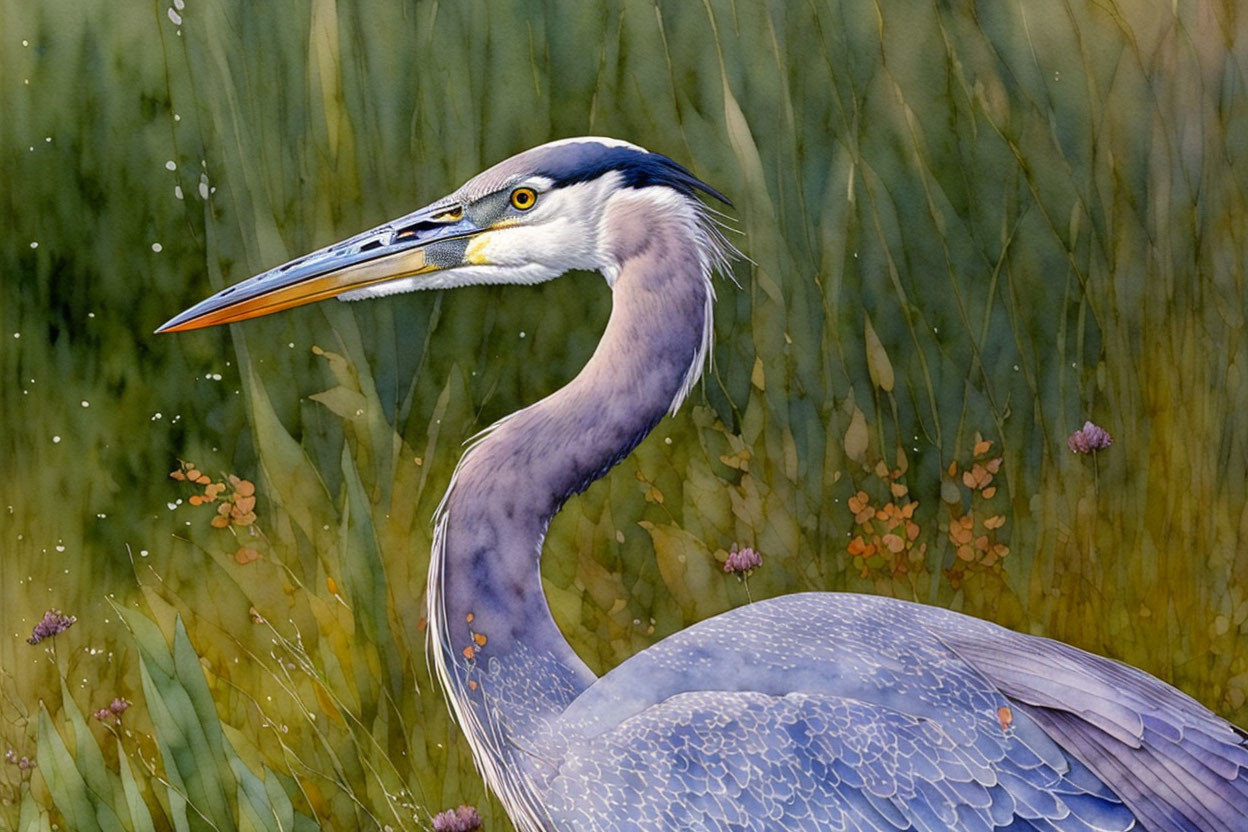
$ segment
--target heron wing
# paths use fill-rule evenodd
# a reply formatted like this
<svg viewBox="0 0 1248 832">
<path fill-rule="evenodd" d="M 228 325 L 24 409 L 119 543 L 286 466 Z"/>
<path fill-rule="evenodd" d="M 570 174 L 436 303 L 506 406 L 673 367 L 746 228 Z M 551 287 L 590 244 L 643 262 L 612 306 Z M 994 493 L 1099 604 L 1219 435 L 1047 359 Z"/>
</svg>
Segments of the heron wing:
<svg viewBox="0 0 1248 832">
<path fill-rule="evenodd" d="M 872 703 L 820 694 L 793 693 L 781 696 L 745 691 L 700 691 L 675 695 L 570 748 L 544 800 L 558 828 L 611 832 L 629 830 L 860 830 L 864 832 L 1024 831 L 1101 832 L 1130 830 L 1136 822 L 1118 798 L 1079 764 L 1065 757 L 1055 766 L 1029 748 L 1023 738 L 1035 726 L 1016 724 L 1008 731 L 984 730 L 958 741 L 936 721 Z"/>
<path fill-rule="evenodd" d="M 1109 782 L 1150 832 L 1234 832 L 1248 828 L 1248 747 L 1241 733 L 1182 692 L 1139 670 L 1051 640 L 1028 636 L 977 623 L 947 629 L 940 638 L 1024 711 L 1049 735 L 1103 780 Z"/>
<path fill-rule="evenodd" d="M 1236 729 L 1188 697 L 1147 674 L 1059 643 L 1013 632 L 984 621 L 937 608 L 883 598 L 849 594 L 813 593 L 780 597 L 742 607 L 687 628 L 629 659 L 586 689 L 560 716 L 556 730 L 567 777 L 579 755 L 602 744 L 603 755 L 622 753 L 610 740 L 629 726 L 638 731 L 652 719 L 674 731 L 684 731 L 679 720 L 662 717 L 684 694 L 704 693 L 725 706 L 736 695 L 771 697 L 777 715 L 806 695 L 809 703 L 857 703 L 862 718 L 912 719 L 936 727 L 959 748 L 976 748 L 1014 736 L 1050 770 L 1106 783 L 1149 832 L 1228 832 L 1248 828 L 1248 749 Z M 798 783 L 803 777 L 795 762 L 772 773 Z M 1001 731 L 997 716 L 1016 720 L 1008 731 Z M 638 746 L 635 766 L 643 766 L 644 746 Z M 653 727 L 650 740 L 659 743 L 661 728 Z M 918 743 L 923 735 L 911 731 L 910 742 Z M 1010 755 L 1006 752 L 999 762 L 1008 768 Z"/>
</svg>

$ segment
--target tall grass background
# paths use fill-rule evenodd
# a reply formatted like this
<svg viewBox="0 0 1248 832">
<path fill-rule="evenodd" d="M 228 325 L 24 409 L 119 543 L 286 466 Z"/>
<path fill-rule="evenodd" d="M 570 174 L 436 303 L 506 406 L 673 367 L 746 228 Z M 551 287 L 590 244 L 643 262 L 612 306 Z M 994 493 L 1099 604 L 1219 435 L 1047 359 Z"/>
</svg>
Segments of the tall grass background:
<svg viewBox="0 0 1248 832">
<path fill-rule="evenodd" d="M 963 610 L 1145 667 L 1242 725 L 1248 723 L 1248 352 L 1244 275 L 1248 244 L 1248 21 L 1234 3 L 1065 2 L 558 2 L 77 3 L 0 1 L 0 745 L 38 761 L 34 769 L 0 762 L 0 826 L 25 830 L 426 829 L 433 812 L 463 802 L 477 804 L 490 830 L 509 826 L 481 784 L 424 661 L 423 611 L 431 516 L 466 437 L 566 381 L 590 355 L 611 304 L 601 277 L 580 273 L 537 288 L 479 288 L 348 305 L 330 302 L 234 327 L 170 337 L 150 334 L 164 319 L 224 285 L 426 203 L 488 164 L 541 141 L 577 134 L 617 135 L 671 156 L 732 197 L 745 261 L 717 289 L 715 367 L 684 409 L 553 522 L 542 569 L 554 614 L 578 653 L 599 672 L 692 622 L 755 598 L 808 589 L 877 592 Z M 1069 453 L 1064 439 L 1088 418 L 1109 429 L 1116 444 L 1090 458 Z M 732 543 L 762 551 L 765 566 L 742 584 L 719 567 Z M 48 607 L 78 616 L 73 628 L 34 647 L 24 641 Z M 215 514 L 244 480 L 256 486 L 254 519 Z M 214 502 L 191 506 L 204 487 L 168 477 L 186 461 L 223 489 Z M 118 722 L 86 716 L 118 696 L 135 703 Z"/>
</svg>

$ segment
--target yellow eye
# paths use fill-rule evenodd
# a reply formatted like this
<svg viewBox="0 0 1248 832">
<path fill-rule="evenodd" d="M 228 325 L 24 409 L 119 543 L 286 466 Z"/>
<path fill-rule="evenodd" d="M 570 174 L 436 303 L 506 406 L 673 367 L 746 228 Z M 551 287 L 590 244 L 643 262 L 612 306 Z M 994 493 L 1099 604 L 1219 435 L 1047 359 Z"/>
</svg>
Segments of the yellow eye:
<svg viewBox="0 0 1248 832">
<path fill-rule="evenodd" d="M 513 190 L 510 196 L 510 202 L 513 207 L 521 211 L 526 211 L 530 209 L 535 205 L 537 198 L 537 194 L 533 189 L 526 187 L 523 187 Z"/>
</svg>

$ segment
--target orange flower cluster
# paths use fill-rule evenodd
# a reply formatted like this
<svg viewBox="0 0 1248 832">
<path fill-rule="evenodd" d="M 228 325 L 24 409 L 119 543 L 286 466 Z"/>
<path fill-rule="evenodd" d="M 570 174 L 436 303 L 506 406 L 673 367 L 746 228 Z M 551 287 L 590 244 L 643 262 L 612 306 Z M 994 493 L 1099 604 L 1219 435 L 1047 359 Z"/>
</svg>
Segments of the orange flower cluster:
<svg viewBox="0 0 1248 832">
<path fill-rule="evenodd" d="M 187 481 L 204 486 L 203 494 L 193 494 L 188 501 L 193 507 L 217 502 L 217 515 L 210 521 L 214 527 L 224 529 L 231 525 L 243 527 L 252 525 L 256 520 L 255 508 L 256 500 L 254 483 L 231 474 L 226 481 L 214 481 L 207 475 L 201 472 L 190 462 L 180 461 L 180 467 L 168 476 L 179 481 Z M 230 494 L 223 497 L 227 489 L 227 481 Z"/>
<path fill-rule="evenodd" d="M 256 502 L 255 485 L 250 481 L 231 474 L 224 480 L 216 481 L 196 468 L 194 463 L 180 460 L 179 468 L 168 474 L 173 480 L 189 482 L 203 487 L 203 491 L 189 497 L 188 502 L 193 506 L 216 504 L 216 513 L 210 522 L 214 528 L 223 529 L 233 527 L 253 527 L 257 518 L 255 510 Z M 235 560 L 240 564 L 249 563 L 259 558 L 260 554 L 253 547 L 244 546 L 235 553 Z"/>
<path fill-rule="evenodd" d="M 848 543 L 847 550 L 860 576 L 866 578 L 873 572 L 899 576 L 920 569 L 925 560 L 927 544 L 917 542 L 921 529 L 913 517 L 919 503 L 908 497 L 908 487 L 899 480 L 903 473 L 900 469 L 891 471 L 882 462 L 876 469 L 877 476 L 888 484 L 892 501 L 874 507 L 867 492 L 859 490 L 848 501 L 849 510 L 853 513 L 858 534 Z"/>
<path fill-rule="evenodd" d="M 946 574 L 956 588 L 971 568 L 982 570 L 1000 569 L 1000 561 L 1010 553 L 1009 547 L 996 541 L 996 532 L 1004 526 L 1006 519 L 1003 514 L 992 513 L 986 504 L 997 494 L 997 487 L 993 483 L 1003 463 L 1003 457 L 988 457 L 994 443 L 990 440 L 976 439 L 970 465 L 959 473 L 958 462 L 951 462 L 945 473 L 949 479 L 942 491 L 952 490 L 955 498 L 950 501 L 951 515 L 948 532 L 957 560 Z M 972 508 L 962 513 L 962 500 L 956 497 L 959 483 L 970 491 Z"/>
</svg>

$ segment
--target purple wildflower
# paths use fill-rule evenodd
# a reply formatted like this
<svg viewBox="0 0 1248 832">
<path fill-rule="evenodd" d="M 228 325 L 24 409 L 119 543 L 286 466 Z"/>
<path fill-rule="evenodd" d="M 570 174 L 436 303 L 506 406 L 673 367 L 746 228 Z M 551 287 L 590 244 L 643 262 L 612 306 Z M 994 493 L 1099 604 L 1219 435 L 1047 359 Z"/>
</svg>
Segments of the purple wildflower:
<svg viewBox="0 0 1248 832">
<path fill-rule="evenodd" d="M 26 771 L 36 767 L 36 762 L 32 759 L 24 755 L 19 758 L 14 750 L 10 747 L 4 755 L 4 759 L 11 764 L 18 766 L 19 770 Z"/>
<path fill-rule="evenodd" d="M 482 828 L 482 821 L 476 809 L 472 806 L 462 805 L 455 809 L 443 811 L 433 818 L 433 832 L 469 832 Z"/>
<path fill-rule="evenodd" d="M 734 542 L 723 567 L 725 572 L 739 574 L 758 568 L 762 565 L 762 558 L 754 549 L 747 547 L 740 550 Z"/>
<path fill-rule="evenodd" d="M 115 698 L 109 706 L 98 710 L 93 713 L 93 717 L 102 721 L 113 720 L 119 723 L 122 715 L 131 705 L 130 701 L 120 698 Z"/>
<path fill-rule="evenodd" d="M 1074 453 L 1086 454 L 1109 447 L 1113 441 L 1112 436 L 1103 428 L 1090 421 L 1086 421 L 1083 427 L 1070 435 L 1067 443 L 1070 450 Z"/>
<path fill-rule="evenodd" d="M 47 638 L 51 638 L 65 631 L 76 622 L 76 617 L 63 615 L 59 610 L 49 609 L 45 613 L 41 621 L 34 627 L 31 637 L 27 640 L 29 644 L 34 645 Z"/>
</svg>

